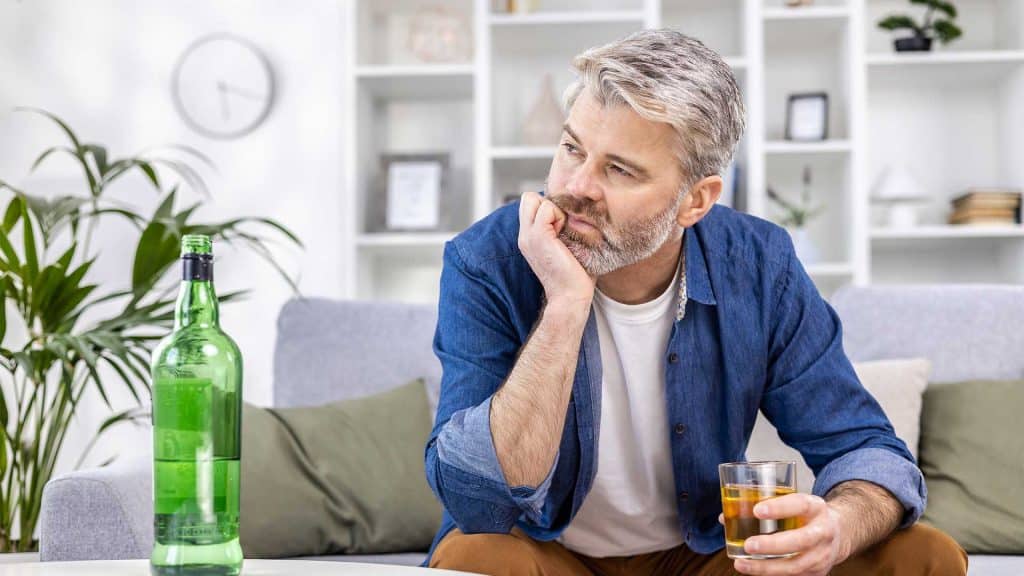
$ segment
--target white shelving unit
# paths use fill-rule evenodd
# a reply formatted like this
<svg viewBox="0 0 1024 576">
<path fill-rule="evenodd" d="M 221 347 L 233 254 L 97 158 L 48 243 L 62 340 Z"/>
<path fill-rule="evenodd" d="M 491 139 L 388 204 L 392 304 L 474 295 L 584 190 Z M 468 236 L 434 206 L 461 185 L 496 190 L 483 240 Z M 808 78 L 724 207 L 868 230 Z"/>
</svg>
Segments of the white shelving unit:
<svg viewBox="0 0 1024 576">
<path fill-rule="evenodd" d="M 959 5 L 964 38 L 927 54 L 895 54 L 890 36 L 874 26 L 884 14 L 911 9 L 904 0 L 818 0 L 813 7 L 789 8 L 780 0 L 539 0 L 543 8 L 531 14 L 494 13 L 491 0 L 456 0 L 444 4 L 459 13 L 472 32 L 474 52 L 465 62 L 421 64 L 409 55 L 403 32 L 425 0 L 354 0 L 348 3 L 347 127 L 346 254 L 346 297 L 430 301 L 436 299 L 444 241 L 499 206 L 505 196 L 518 196 L 522 182 L 542 182 L 557 145 L 524 146 L 518 132 L 546 74 L 552 77 L 558 97 L 571 80 L 570 58 L 586 48 L 612 41 L 641 28 L 671 27 L 697 37 L 724 56 L 736 74 L 747 105 L 748 128 L 736 159 L 742 180 L 736 185 L 746 211 L 766 218 L 778 217 L 765 194 L 766 185 L 796 199 L 804 166 L 812 167 L 814 201 L 828 207 L 808 228 L 820 255 L 804 265 L 825 294 L 846 283 L 994 281 L 1024 283 L 1024 227 L 972 228 L 944 226 L 947 201 L 972 185 L 1024 186 L 1024 12 L 1020 0 L 972 0 Z M 383 230 L 380 154 L 449 152 L 452 185 L 441 231 L 401 233 Z M 909 167 L 935 195 L 932 204 L 921 213 L 922 226 L 906 230 L 879 228 L 869 197 L 871 183 L 888 163 Z M 829 93 L 829 137 L 824 142 L 794 142 L 783 139 L 787 95 L 822 91 Z"/>
</svg>

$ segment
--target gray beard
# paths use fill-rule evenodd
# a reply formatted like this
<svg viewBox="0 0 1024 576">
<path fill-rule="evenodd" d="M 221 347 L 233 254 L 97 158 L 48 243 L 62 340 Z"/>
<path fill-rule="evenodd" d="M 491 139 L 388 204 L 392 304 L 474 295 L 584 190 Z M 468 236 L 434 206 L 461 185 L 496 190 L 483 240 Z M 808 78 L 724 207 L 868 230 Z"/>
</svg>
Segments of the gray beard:
<svg viewBox="0 0 1024 576">
<path fill-rule="evenodd" d="M 615 230 L 614 233 L 602 230 L 604 236 L 598 245 L 589 245 L 583 237 L 566 226 L 558 236 L 588 274 L 597 277 L 634 264 L 651 256 L 667 241 L 678 226 L 675 219 L 682 197 L 666 210 L 648 219 L 634 224 L 623 230 Z"/>
</svg>

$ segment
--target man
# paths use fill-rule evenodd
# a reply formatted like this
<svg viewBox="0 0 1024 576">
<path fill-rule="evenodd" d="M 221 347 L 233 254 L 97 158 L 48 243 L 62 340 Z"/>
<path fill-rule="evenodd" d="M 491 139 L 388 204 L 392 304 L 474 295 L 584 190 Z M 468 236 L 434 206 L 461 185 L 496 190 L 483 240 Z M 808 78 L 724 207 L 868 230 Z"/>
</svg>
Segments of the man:
<svg viewBox="0 0 1024 576">
<path fill-rule="evenodd" d="M 860 384 L 842 348 L 840 323 L 796 258 L 787 232 L 771 223 L 715 205 L 722 191 L 721 171 L 728 165 L 744 128 L 742 99 L 729 67 L 701 43 L 674 31 L 643 31 L 576 57 L 577 81 L 567 92 L 568 117 L 543 196 L 528 192 L 516 206 L 501 208 L 446 245 L 435 349 L 444 369 L 436 423 L 426 448 L 426 477 L 446 511 L 427 564 L 488 574 L 836 574 L 966 574 L 966 555 L 946 534 L 917 524 L 927 493 L 919 469 L 876 402 Z M 806 524 L 795 530 L 747 539 L 747 553 L 797 555 L 784 559 L 732 561 L 725 556 L 717 464 L 741 460 L 759 409 L 774 423 L 784 441 L 798 449 L 817 476 L 812 494 L 791 494 L 758 505 L 754 513 L 766 519 L 802 516 Z"/>
</svg>

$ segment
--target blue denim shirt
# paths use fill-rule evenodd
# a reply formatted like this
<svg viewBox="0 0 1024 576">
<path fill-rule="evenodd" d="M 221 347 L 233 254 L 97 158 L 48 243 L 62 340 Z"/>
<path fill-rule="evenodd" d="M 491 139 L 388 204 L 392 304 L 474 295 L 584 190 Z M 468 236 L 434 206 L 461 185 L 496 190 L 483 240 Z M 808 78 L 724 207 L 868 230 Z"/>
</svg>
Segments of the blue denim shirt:
<svg viewBox="0 0 1024 576">
<path fill-rule="evenodd" d="M 903 528 L 917 521 L 926 504 L 926 486 L 915 461 L 872 396 L 862 386 L 843 350 L 840 319 L 819 293 L 796 256 L 788 232 L 770 222 L 717 205 L 683 235 L 688 296 L 682 318 L 674 323 L 664 358 L 666 398 L 679 530 L 690 550 L 707 555 L 724 547 L 724 533 L 717 520 L 721 507 L 717 464 L 745 459 L 745 451 L 759 409 L 775 425 L 783 441 L 798 450 L 817 477 L 812 491 L 822 497 L 839 482 L 861 478 L 887 488 L 904 506 Z M 595 477 L 600 426 L 602 373 L 598 337 L 593 312 L 585 328 L 559 450 L 550 472 L 538 487 L 508 486 L 497 458 L 489 426 L 490 400 L 509 374 L 540 313 L 543 289 L 517 246 L 518 204 L 502 207 L 446 244 L 434 350 L 444 368 L 436 421 L 424 452 L 427 481 L 444 507 L 443 522 L 430 550 L 455 526 L 465 533 L 508 533 L 514 525 L 537 540 L 555 540 L 570 523 L 586 497 Z"/>
</svg>

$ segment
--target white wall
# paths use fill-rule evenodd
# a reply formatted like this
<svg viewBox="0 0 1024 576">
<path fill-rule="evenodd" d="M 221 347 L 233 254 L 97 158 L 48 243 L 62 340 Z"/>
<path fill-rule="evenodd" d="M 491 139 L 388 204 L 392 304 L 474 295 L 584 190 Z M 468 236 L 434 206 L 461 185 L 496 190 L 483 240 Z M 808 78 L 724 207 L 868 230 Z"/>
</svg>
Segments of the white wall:
<svg viewBox="0 0 1024 576">
<path fill-rule="evenodd" d="M 342 152 L 341 100 L 343 11 L 338 0 L 137 1 L 133 0 L 6 0 L 0 4 L 0 177 L 31 192 L 85 193 L 82 176 L 67 161 L 55 161 L 37 176 L 25 178 L 33 157 L 47 146 L 60 143 L 62 136 L 43 118 L 9 111 L 22 104 L 47 109 L 66 119 L 83 139 L 105 144 L 113 155 L 130 154 L 149 146 L 173 142 L 191 145 L 212 157 L 219 172 L 205 172 L 214 199 L 199 216 L 212 220 L 247 215 L 273 217 L 298 233 L 306 245 L 305 251 L 279 250 L 279 257 L 289 270 L 301 272 L 300 289 L 305 296 L 338 296 L 342 285 L 341 226 Z M 277 76 L 277 100 L 268 120 L 251 135 L 227 142 L 208 139 L 189 130 L 173 109 L 170 86 L 173 63 L 192 40 L 219 30 L 234 33 L 256 42 L 267 54 Z M 218 246 L 216 278 L 218 291 L 246 287 L 255 290 L 249 301 L 222 306 L 222 326 L 239 342 L 245 361 L 244 398 L 259 405 L 271 403 L 272 355 L 277 311 L 291 294 L 285 283 L 258 258 L 238 255 L 225 246 Z M 97 245 L 103 249 L 91 279 L 109 290 L 127 288 L 135 236 L 125 224 L 105 221 Z M 79 415 L 59 470 L 67 470 L 108 410 L 92 397 Z M 121 430 L 100 446 L 86 463 L 94 463 L 149 441 L 148 428 Z M 127 181 L 114 193 L 150 213 L 157 198 L 141 178 Z M 117 404 L 130 405 L 127 393 L 119 393 Z"/>
</svg>

